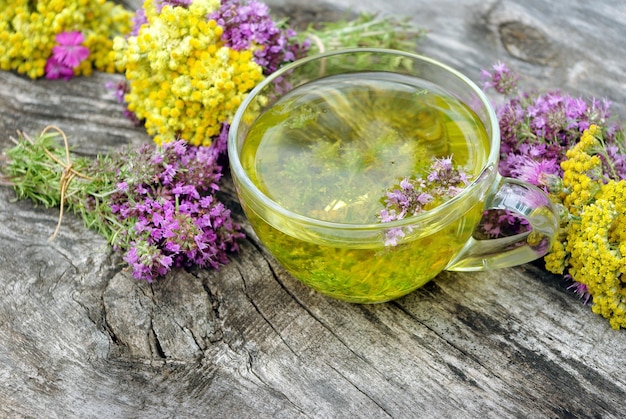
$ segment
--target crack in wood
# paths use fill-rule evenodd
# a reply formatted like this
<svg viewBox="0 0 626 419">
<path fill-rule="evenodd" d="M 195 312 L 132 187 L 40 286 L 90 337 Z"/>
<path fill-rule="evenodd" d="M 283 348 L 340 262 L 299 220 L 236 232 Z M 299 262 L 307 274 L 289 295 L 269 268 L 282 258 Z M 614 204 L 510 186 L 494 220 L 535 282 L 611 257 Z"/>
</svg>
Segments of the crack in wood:
<svg viewBox="0 0 626 419">
<path fill-rule="evenodd" d="M 243 288 L 244 294 L 248 300 L 255 310 L 261 317 L 269 326 L 280 339 L 290 352 L 297 357 L 299 356 L 297 352 L 291 347 L 282 334 L 262 311 L 252 296 L 248 293 L 245 275 L 246 274 L 237 267 L 239 273 L 243 284 Z M 279 281 L 271 267 L 268 262 L 268 266 L 275 280 Z"/>
<path fill-rule="evenodd" d="M 464 356 L 473 361 L 492 374 L 498 376 L 488 366 L 483 363 L 481 359 L 475 356 L 464 349 L 450 340 L 446 338 L 446 336 L 439 331 L 432 327 L 403 306 L 399 301 L 393 301 L 389 303 L 397 308 L 401 312 L 413 321 L 420 324 L 422 326 L 441 339 L 441 340 Z"/>
<path fill-rule="evenodd" d="M 373 403 L 388 417 L 392 418 L 394 417 L 380 402 L 375 399 L 365 391 L 356 383 L 351 380 L 342 372 L 329 364 L 325 364 L 330 368 L 347 382 L 361 394 Z M 370 412 L 368 415 L 372 413 Z"/>
<path fill-rule="evenodd" d="M 152 321 L 150 323 L 150 328 L 151 332 L 150 337 L 151 343 L 153 343 L 154 344 L 150 346 L 154 348 L 153 355 L 156 351 L 157 356 L 162 359 L 167 359 L 168 357 L 165 352 L 163 348 L 159 339 L 159 336 L 157 332 L 154 328 L 154 325 Z"/>
<path fill-rule="evenodd" d="M 259 381 L 263 386 L 265 390 L 274 395 L 278 398 L 284 400 L 299 413 L 302 417 L 309 418 L 316 417 L 307 414 L 303 408 L 292 401 L 288 395 L 284 392 L 279 390 L 272 385 L 272 383 L 267 382 L 262 376 L 255 371 L 254 364 L 254 358 L 250 352 L 246 350 L 247 360 L 247 371 Z"/>
</svg>

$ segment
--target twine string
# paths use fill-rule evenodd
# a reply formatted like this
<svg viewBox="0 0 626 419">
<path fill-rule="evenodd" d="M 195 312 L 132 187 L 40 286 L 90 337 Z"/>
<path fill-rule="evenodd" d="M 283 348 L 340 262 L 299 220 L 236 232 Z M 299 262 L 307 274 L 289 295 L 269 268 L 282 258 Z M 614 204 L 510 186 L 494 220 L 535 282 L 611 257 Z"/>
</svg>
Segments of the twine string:
<svg viewBox="0 0 626 419">
<path fill-rule="evenodd" d="M 89 180 L 93 180 L 93 178 L 81 173 L 73 168 L 73 164 L 70 153 L 69 143 L 65 134 L 61 129 L 53 125 L 49 125 L 41 132 L 41 136 L 45 135 L 48 131 L 55 130 L 62 136 L 64 143 L 65 157 L 65 161 L 63 161 L 46 149 L 43 150 L 48 156 L 51 159 L 63 167 L 63 169 L 60 180 L 60 207 L 58 221 L 54 233 L 50 236 L 48 240 L 51 241 L 55 239 L 59 232 L 64 214 L 66 195 L 70 184 L 75 177 L 78 177 Z"/>
</svg>

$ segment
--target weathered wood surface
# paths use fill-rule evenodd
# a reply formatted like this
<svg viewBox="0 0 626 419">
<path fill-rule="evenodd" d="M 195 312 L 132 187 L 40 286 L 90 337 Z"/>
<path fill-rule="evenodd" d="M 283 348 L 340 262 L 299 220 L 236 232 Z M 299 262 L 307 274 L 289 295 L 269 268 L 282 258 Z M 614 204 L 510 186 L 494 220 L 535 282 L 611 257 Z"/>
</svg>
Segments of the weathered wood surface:
<svg viewBox="0 0 626 419">
<path fill-rule="evenodd" d="M 85 229 L 76 217 L 66 216 L 59 238 L 50 244 L 46 239 L 54 229 L 58 213 L 24 202 L 12 203 L 13 191 L 0 189 L 0 416 L 17 417 L 454 417 L 619 417 L 625 415 L 626 385 L 626 333 L 614 331 L 566 288 L 567 284 L 533 264 L 489 273 L 444 273 L 422 289 L 392 303 L 362 306 L 331 300 L 309 290 L 290 277 L 263 250 L 247 226 L 227 180 L 225 197 L 249 233 L 240 253 L 220 271 L 179 271 L 152 285 L 135 281 L 98 235 Z M 626 118 L 626 4 L 622 1 L 512 1 L 334 0 L 333 7 L 340 11 L 376 11 L 406 14 L 430 32 L 419 50 L 448 63 L 477 81 L 480 70 L 501 58 L 524 74 L 526 85 L 612 99 L 620 115 Z M 129 143 L 150 141 L 144 132 L 128 123 L 103 83 L 114 77 L 101 74 L 68 82 L 34 81 L 0 71 L 0 146 L 5 148 L 17 128 L 34 134 L 50 123 L 62 127 L 81 153 L 95 154 Z M 274 0 L 268 3 L 293 15 L 333 16 L 320 1 Z"/>
</svg>

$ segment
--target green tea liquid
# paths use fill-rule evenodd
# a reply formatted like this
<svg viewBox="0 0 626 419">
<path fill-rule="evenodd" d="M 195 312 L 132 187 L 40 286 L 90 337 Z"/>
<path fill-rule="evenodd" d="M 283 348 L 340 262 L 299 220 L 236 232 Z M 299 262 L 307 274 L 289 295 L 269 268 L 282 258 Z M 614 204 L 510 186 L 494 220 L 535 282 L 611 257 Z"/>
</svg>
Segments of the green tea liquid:
<svg viewBox="0 0 626 419">
<path fill-rule="evenodd" d="M 369 224 L 378 222 L 377 214 L 383 209 L 385 192 L 409 176 L 426 176 L 433 157 L 453 156 L 453 163 L 474 178 L 485 164 L 489 150 L 488 139 L 481 121 L 466 105 L 432 85 L 414 77 L 384 72 L 364 72 L 327 77 L 296 88 L 283 97 L 258 117 L 248 134 L 241 153 L 242 165 L 254 184 L 267 196 L 288 210 L 315 219 L 348 224 Z M 339 298 L 360 302 L 389 300 L 420 286 L 442 270 L 449 259 L 467 241 L 483 210 L 477 202 L 475 209 L 451 225 L 429 236 L 390 248 L 384 248 L 383 238 L 366 249 L 325 243 L 325 239 L 282 228 L 280 220 L 267 224 L 265 215 L 248 213 L 251 223 L 266 245 L 291 273 L 316 289 Z"/>
</svg>

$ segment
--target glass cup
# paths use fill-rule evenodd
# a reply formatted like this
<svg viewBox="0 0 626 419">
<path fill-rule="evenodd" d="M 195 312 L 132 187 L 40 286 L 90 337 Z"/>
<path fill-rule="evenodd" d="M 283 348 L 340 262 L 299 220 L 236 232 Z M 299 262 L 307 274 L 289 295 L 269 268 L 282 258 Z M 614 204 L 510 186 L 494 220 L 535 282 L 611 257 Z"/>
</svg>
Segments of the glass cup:
<svg viewBox="0 0 626 419">
<path fill-rule="evenodd" d="M 263 80 L 244 100 L 233 119 L 228 140 L 228 149 L 231 172 L 240 202 L 253 229 L 265 247 L 293 276 L 309 286 L 328 296 L 355 303 L 372 303 L 388 301 L 405 295 L 427 283 L 443 270 L 456 271 L 474 271 L 515 266 L 540 258 L 548 252 L 558 226 L 556 209 L 544 192 L 532 185 L 515 179 L 503 177 L 498 173 L 500 135 L 497 117 L 487 97 L 472 81 L 455 70 L 432 59 L 406 52 L 376 49 L 350 49 L 331 52 L 305 58 L 286 66 Z M 286 208 L 266 193 L 250 174 L 255 159 L 241 154 L 260 117 L 296 89 L 337 75 L 358 84 L 364 74 L 373 73 L 415 78 L 458 100 L 474 113 L 487 141 L 470 144 L 470 149 L 484 150 L 484 158 L 471 181 L 456 196 L 429 210 L 392 222 L 338 222 L 302 213 Z M 513 236 L 494 239 L 479 239 L 475 233 L 485 210 L 506 210 L 526 219 L 530 227 L 527 231 Z M 401 232 L 399 242 L 391 247 L 384 241 L 391 231 Z"/>
</svg>

